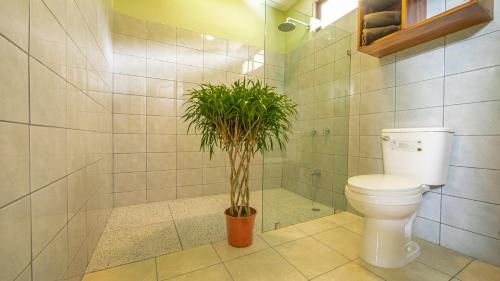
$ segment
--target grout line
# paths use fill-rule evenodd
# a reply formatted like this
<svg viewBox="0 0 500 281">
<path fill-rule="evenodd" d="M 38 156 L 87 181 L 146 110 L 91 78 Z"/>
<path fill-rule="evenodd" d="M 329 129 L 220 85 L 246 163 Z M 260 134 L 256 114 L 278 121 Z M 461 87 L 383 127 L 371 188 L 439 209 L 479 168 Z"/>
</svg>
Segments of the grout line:
<svg viewBox="0 0 500 281">
<path fill-rule="evenodd" d="M 210 243 L 211 246 L 213 250 L 216 254 L 221 262 L 222 265 L 229 276 L 230 276 L 231 280 L 234 280 L 234 278 L 228 268 L 226 264 L 225 265 L 225 261 L 221 258 L 219 254 L 215 248 L 214 243 Z"/>
<path fill-rule="evenodd" d="M 452 276 L 450 280 L 453 280 L 454 279 L 462 272 L 477 259 L 473 258 L 472 258 L 470 262 L 468 263 L 462 268 L 454 275 Z"/>
</svg>

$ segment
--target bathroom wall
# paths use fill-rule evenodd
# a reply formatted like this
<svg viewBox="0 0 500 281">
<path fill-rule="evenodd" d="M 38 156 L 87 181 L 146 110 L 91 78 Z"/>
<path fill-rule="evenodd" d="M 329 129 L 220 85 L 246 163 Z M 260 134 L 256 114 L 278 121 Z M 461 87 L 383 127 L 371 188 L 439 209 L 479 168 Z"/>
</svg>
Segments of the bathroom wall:
<svg viewBox="0 0 500 281">
<path fill-rule="evenodd" d="M 348 52 L 350 48 L 351 38 L 350 32 L 342 29 L 342 21 L 330 25 L 316 33 L 311 33 L 310 38 L 301 45 L 287 53 L 285 69 L 285 92 L 297 102 L 299 114 L 298 119 L 294 124 L 294 133 L 288 145 L 284 159 L 283 182 L 282 186 L 303 196 L 338 209 L 346 209 L 346 201 L 343 192 L 347 178 L 349 87 L 350 59 Z M 315 171 L 319 171 L 322 175 L 311 175 Z"/>
<path fill-rule="evenodd" d="M 109 25 L 111 4 L 107 1 L 95 0 L 59 1 L 18 0 L 14 1 L 1 1 L 0 18 L 0 235 L 0 280 L 80 280 L 108 218 L 112 205 L 112 117 L 111 86 L 112 58 Z"/>
<path fill-rule="evenodd" d="M 419 237 L 452 249 L 498 265 L 500 264 L 500 191 L 499 187 L 500 177 L 500 122 L 500 40 L 500 0 L 495 0 L 494 20 L 379 59 L 356 52 L 355 36 L 352 37 L 352 55 L 349 135 L 349 176 L 360 174 L 381 173 L 383 169 L 381 160 L 380 133 L 382 128 L 446 126 L 455 130 L 448 182 L 443 188 L 433 189 L 425 195 L 415 223 L 414 233 Z M 351 12 L 352 26 L 351 32 L 355 32 L 356 14 Z"/>
<path fill-rule="evenodd" d="M 224 83 L 229 84 L 240 78 L 263 79 L 265 68 L 268 76 L 267 82 L 282 89 L 284 60 L 282 55 L 275 53 L 264 54 L 263 48 L 195 32 L 179 27 L 169 26 L 120 14 L 114 14 L 114 80 L 113 103 L 114 153 L 114 206 L 119 206 L 179 198 L 192 197 L 222 193 L 228 190 L 229 171 L 225 153 L 217 152 L 211 160 L 208 153 L 200 152 L 200 137 L 192 131 L 187 135 L 187 126 L 181 119 L 185 94 L 199 83 Z M 276 160 L 268 160 L 270 169 L 266 169 L 266 187 L 279 187 L 281 182 L 281 157 Z M 251 172 L 251 189 L 258 189 L 262 188 L 263 160 L 259 155 L 254 161 Z M 264 66 L 264 56 L 269 63 Z"/>
</svg>

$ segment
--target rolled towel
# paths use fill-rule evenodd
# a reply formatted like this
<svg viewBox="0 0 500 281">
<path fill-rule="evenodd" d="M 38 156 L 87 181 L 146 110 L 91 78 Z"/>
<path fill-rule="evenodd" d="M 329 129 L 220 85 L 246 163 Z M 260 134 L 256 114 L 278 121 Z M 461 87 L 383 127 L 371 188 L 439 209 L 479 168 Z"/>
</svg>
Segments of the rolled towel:
<svg viewBox="0 0 500 281">
<path fill-rule="evenodd" d="M 367 28 L 363 29 L 362 34 L 362 45 L 368 45 L 374 41 L 378 39 L 400 30 L 400 26 L 392 25 L 391 26 L 372 28 Z"/>
<path fill-rule="evenodd" d="M 401 12 L 399 11 L 384 11 L 380 12 L 372 13 L 364 15 L 363 19 L 364 23 L 364 28 L 386 27 L 392 25 L 397 25 L 396 26 L 401 24 Z"/>
</svg>

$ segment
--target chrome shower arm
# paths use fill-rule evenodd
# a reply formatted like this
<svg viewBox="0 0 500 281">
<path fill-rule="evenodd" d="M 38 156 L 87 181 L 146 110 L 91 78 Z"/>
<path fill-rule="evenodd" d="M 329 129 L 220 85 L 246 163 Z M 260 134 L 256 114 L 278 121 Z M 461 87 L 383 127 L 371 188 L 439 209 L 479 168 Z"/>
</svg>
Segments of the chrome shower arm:
<svg viewBox="0 0 500 281">
<path fill-rule="evenodd" d="M 286 20 L 286 22 L 293 22 L 306 26 L 308 29 L 310 26 L 310 25 L 302 21 L 294 19 L 295 18 L 287 17 Z"/>
</svg>

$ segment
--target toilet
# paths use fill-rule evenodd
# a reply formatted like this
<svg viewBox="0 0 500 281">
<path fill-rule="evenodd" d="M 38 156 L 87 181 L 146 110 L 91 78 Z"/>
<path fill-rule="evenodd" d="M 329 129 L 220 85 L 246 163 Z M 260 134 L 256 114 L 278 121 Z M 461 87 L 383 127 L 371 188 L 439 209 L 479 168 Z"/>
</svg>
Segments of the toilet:
<svg viewBox="0 0 500 281">
<path fill-rule="evenodd" d="M 384 174 L 361 175 L 349 178 L 345 190 L 345 195 L 351 207 L 364 215 L 364 230 L 360 252 L 360 258 L 373 265 L 386 268 L 395 268 L 404 266 L 414 260 L 420 253 L 419 245 L 412 240 L 412 225 L 421 202 L 423 193 L 427 191 L 434 186 L 441 186 L 446 183 L 453 133 L 451 129 L 441 128 L 417 128 L 383 129 L 381 138 L 383 156 Z"/>
</svg>

